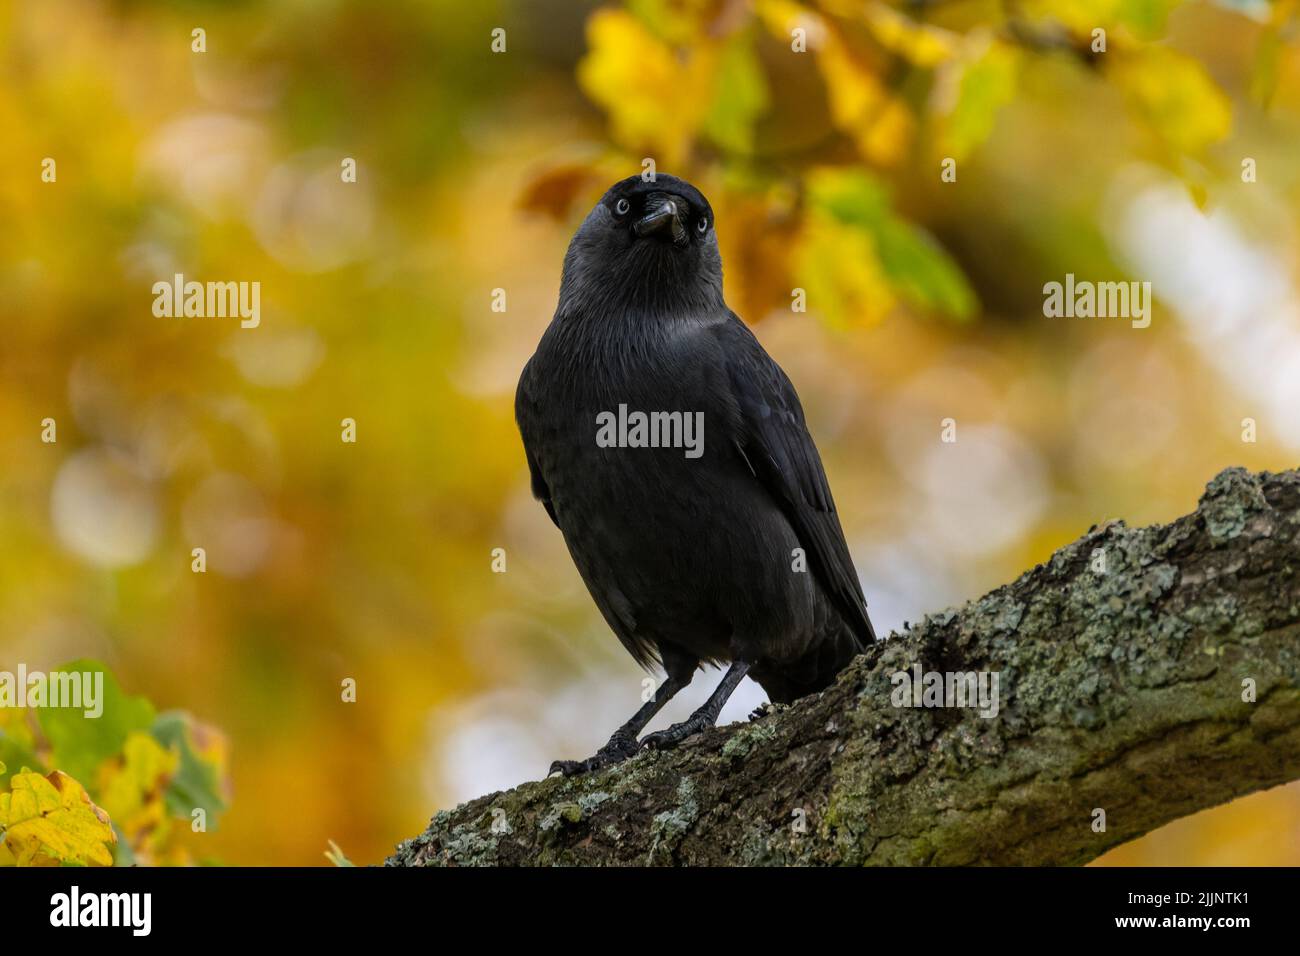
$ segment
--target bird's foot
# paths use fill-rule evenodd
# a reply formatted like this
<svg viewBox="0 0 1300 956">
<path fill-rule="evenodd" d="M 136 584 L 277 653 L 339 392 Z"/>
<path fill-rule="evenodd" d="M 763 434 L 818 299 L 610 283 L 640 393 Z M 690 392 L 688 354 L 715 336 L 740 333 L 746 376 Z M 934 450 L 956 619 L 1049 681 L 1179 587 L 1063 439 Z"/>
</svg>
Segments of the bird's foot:
<svg viewBox="0 0 1300 956">
<path fill-rule="evenodd" d="M 714 721 L 709 719 L 707 715 L 696 713 L 686 720 L 673 725 L 664 730 L 646 735 L 640 742 L 640 748 L 645 749 L 665 750 L 674 748 L 684 740 L 713 726 Z"/>
<path fill-rule="evenodd" d="M 548 776 L 558 773 L 568 777 L 600 769 L 623 761 L 635 755 L 638 751 L 638 743 L 634 737 L 617 734 L 593 756 L 582 761 L 564 760 L 555 760 L 548 771 Z"/>
<path fill-rule="evenodd" d="M 774 710 L 770 702 L 764 702 L 753 710 L 749 715 L 748 720 L 754 721 L 766 716 Z"/>
</svg>

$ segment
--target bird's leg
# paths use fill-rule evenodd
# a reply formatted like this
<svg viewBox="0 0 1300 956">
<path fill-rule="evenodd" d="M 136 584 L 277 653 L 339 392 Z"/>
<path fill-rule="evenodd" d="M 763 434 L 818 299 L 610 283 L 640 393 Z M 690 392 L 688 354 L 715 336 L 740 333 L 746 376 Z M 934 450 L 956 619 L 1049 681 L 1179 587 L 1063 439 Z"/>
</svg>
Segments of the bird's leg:
<svg viewBox="0 0 1300 956">
<path fill-rule="evenodd" d="M 751 666 L 749 662 L 735 660 L 709 699 L 688 718 L 663 730 L 647 735 L 640 743 L 640 747 L 656 749 L 670 749 L 688 737 L 713 726 L 726 702 Z"/>
<path fill-rule="evenodd" d="M 593 756 L 582 761 L 556 760 L 551 765 L 547 776 L 558 772 L 567 777 L 601 768 L 619 762 L 636 754 L 638 750 L 637 737 L 646 724 L 666 705 L 668 701 L 689 683 L 689 678 L 670 674 L 657 689 L 653 698 L 642 706 L 627 722 L 616 730 L 607 743 Z"/>
</svg>

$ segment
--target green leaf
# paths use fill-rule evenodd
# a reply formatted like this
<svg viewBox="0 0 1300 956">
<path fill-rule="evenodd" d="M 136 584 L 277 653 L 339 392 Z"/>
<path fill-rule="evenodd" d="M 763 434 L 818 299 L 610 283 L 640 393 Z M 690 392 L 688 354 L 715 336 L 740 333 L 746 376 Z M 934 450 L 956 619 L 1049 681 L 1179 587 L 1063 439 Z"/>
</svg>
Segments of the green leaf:
<svg viewBox="0 0 1300 956">
<path fill-rule="evenodd" d="M 900 298 L 916 307 L 928 308 L 951 318 L 964 321 L 973 317 L 977 301 L 962 272 L 932 237 L 902 220 L 890 219 L 881 224 L 877 237 L 877 253 Z"/>
<path fill-rule="evenodd" d="M 1015 96 L 1019 66 L 1019 53 L 1010 45 L 990 40 L 972 55 L 950 64 L 945 68 L 954 71 L 955 75 L 945 76 L 945 81 L 956 90 L 952 107 L 941 119 L 939 143 L 942 153 L 961 162 L 992 134 L 998 112 Z"/>
<path fill-rule="evenodd" d="M 180 763 L 172 778 L 165 797 L 168 811 L 175 816 L 189 819 L 194 809 L 201 808 L 206 811 L 209 830 L 215 830 L 218 815 L 226 809 L 226 804 L 221 795 L 221 781 L 222 767 L 217 759 L 203 756 L 195 740 L 195 724 L 190 715 L 176 710 L 159 715 L 152 728 L 153 735 L 163 746 L 180 752 Z"/>
<path fill-rule="evenodd" d="M 1119 0 L 1115 6 L 1115 20 L 1127 26 L 1140 41 L 1151 41 L 1159 39 L 1167 30 L 1167 22 L 1171 11 L 1178 6 L 1181 0 Z"/>
<path fill-rule="evenodd" d="M 131 867 L 137 865 L 136 857 L 129 841 L 125 837 L 118 826 L 114 823 L 113 830 L 116 841 L 113 853 L 115 867 Z"/>
<path fill-rule="evenodd" d="M 10 771 L 6 769 L 6 764 L 13 769 L 13 774 L 20 771 L 16 768 L 31 767 L 44 772 L 43 764 L 37 757 L 31 730 L 28 724 L 26 708 L 0 708 L 0 788 L 7 786 Z"/>
<path fill-rule="evenodd" d="M 704 128 L 710 139 L 718 145 L 734 152 L 745 153 L 752 152 L 755 120 L 767 109 L 769 102 L 768 87 L 753 46 L 753 36 L 748 30 L 733 35 L 723 47 L 715 79 L 715 94 Z"/>
<path fill-rule="evenodd" d="M 354 863 L 348 859 L 336 842 L 331 839 L 327 841 L 329 848 L 324 855 L 331 863 L 337 867 L 355 867 Z"/>
<path fill-rule="evenodd" d="M 1041 27 L 1042 23 L 1061 24 L 1079 38 L 1090 38 L 1093 28 L 1104 28 L 1111 34 L 1127 34 L 1140 41 L 1155 41 L 1167 33 L 1166 23 L 1170 13 L 1183 0 L 1028 0 L 1017 6 L 1017 16 Z"/>
<path fill-rule="evenodd" d="M 884 187 L 866 172 L 859 170 L 829 170 L 814 174 L 809 180 L 809 200 L 811 208 L 827 213 L 841 223 L 860 229 L 869 234 L 883 273 L 900 299 L 914 308 L 934 311 L 954 319 L 967 320 L 974 314 L 978 302 L 963 273 L 942 248 L 925 232 L 894 214 Z"/>
<path fill-rule="evenodd" d="M 102 713 L 97 717 L 85 717 L 85 708 L 69 707 L 44 707 L 37 711 L 40 727 L 52 749 L 50 764 L 78 779 L 94 780 L 97 768 L 103 761 L 118 754 L 122 750 L 129 733 L 136 730 L 147 730 L 153 722 L 155 714 L 153 706 L 146 698 L 128 696 L 101 663 L 81 659 L 55 669 L 62 672 L 88 672 L 102 675 Z"/>
</svg>

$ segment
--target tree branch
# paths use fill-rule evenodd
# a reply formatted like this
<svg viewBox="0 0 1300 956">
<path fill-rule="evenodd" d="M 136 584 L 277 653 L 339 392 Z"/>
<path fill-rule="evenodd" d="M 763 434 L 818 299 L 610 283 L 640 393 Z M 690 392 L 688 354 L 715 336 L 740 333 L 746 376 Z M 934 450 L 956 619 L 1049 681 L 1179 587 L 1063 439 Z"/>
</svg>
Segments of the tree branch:
<svg viewBox="0 0 1300 956">
<path fill-rule="evenodd" d="M 1079 864 L 1181 816 L 1300 776 L 1300 472 L 1253 475 L 1234 467 L 1213 479 L 1195 512 L 1166 525 L 1134 530 L 1118 522 L 1096 528 L 1014 582 L 956 610 L 945 611 L 869 649 L 828 690 L 751 722 L 710 730 L 673 752 L 646 754 L 602 772 L 571 779 L 549 778 L 437 813 L 424 833 L 399 845 L 388 865 L 706 864 Z M 919 664 L 924 672 L 998 672 L 1001 704 L 996 718 L 982 718 L 975 709 L 895 707 L 891 675 Z"/>
</svg>

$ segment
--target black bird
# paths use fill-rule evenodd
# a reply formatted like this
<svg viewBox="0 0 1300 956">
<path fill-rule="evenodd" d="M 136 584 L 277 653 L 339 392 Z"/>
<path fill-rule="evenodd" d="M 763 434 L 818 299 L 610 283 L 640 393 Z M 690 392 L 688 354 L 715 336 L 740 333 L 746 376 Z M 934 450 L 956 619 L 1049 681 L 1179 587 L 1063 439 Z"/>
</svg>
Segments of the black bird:
<svg viewBox="0 0 1300 956">
<path fill-rule="evenodd" d="M 824 688 L 875 636 L 822 465 L 792 383 L 722 298 L 722 271 L 711 206 L 692 184 L 662 173 L 652 182 L 635 176 L 613 185 L 582 223 L 567 250 L 556 312 L 519 381 L 515 407 L 535 494 L 559 529 L 596 605 L 625 648 L 643 668 L 661 662 L 667 677 L 656 693 L 587 761 L 556 761 L 550 769 L 571 775 L 626 759 L 643 746 L 666 748 L 714 724 L 726 700 L 747 673 L 774 702 L 788 702 Z M 686 720 L 637 742 L 638 733 L 705 663 L 731 665 L 710 699 Z M 624 445 L 609 447 L 620 431 L 609 422 L 621 418 L 633 425 L 637 411 L 651 420 L 650 428 L 627 427 Z M 702 417 L 702 436 L 688 433 Z"/>
</svg>

